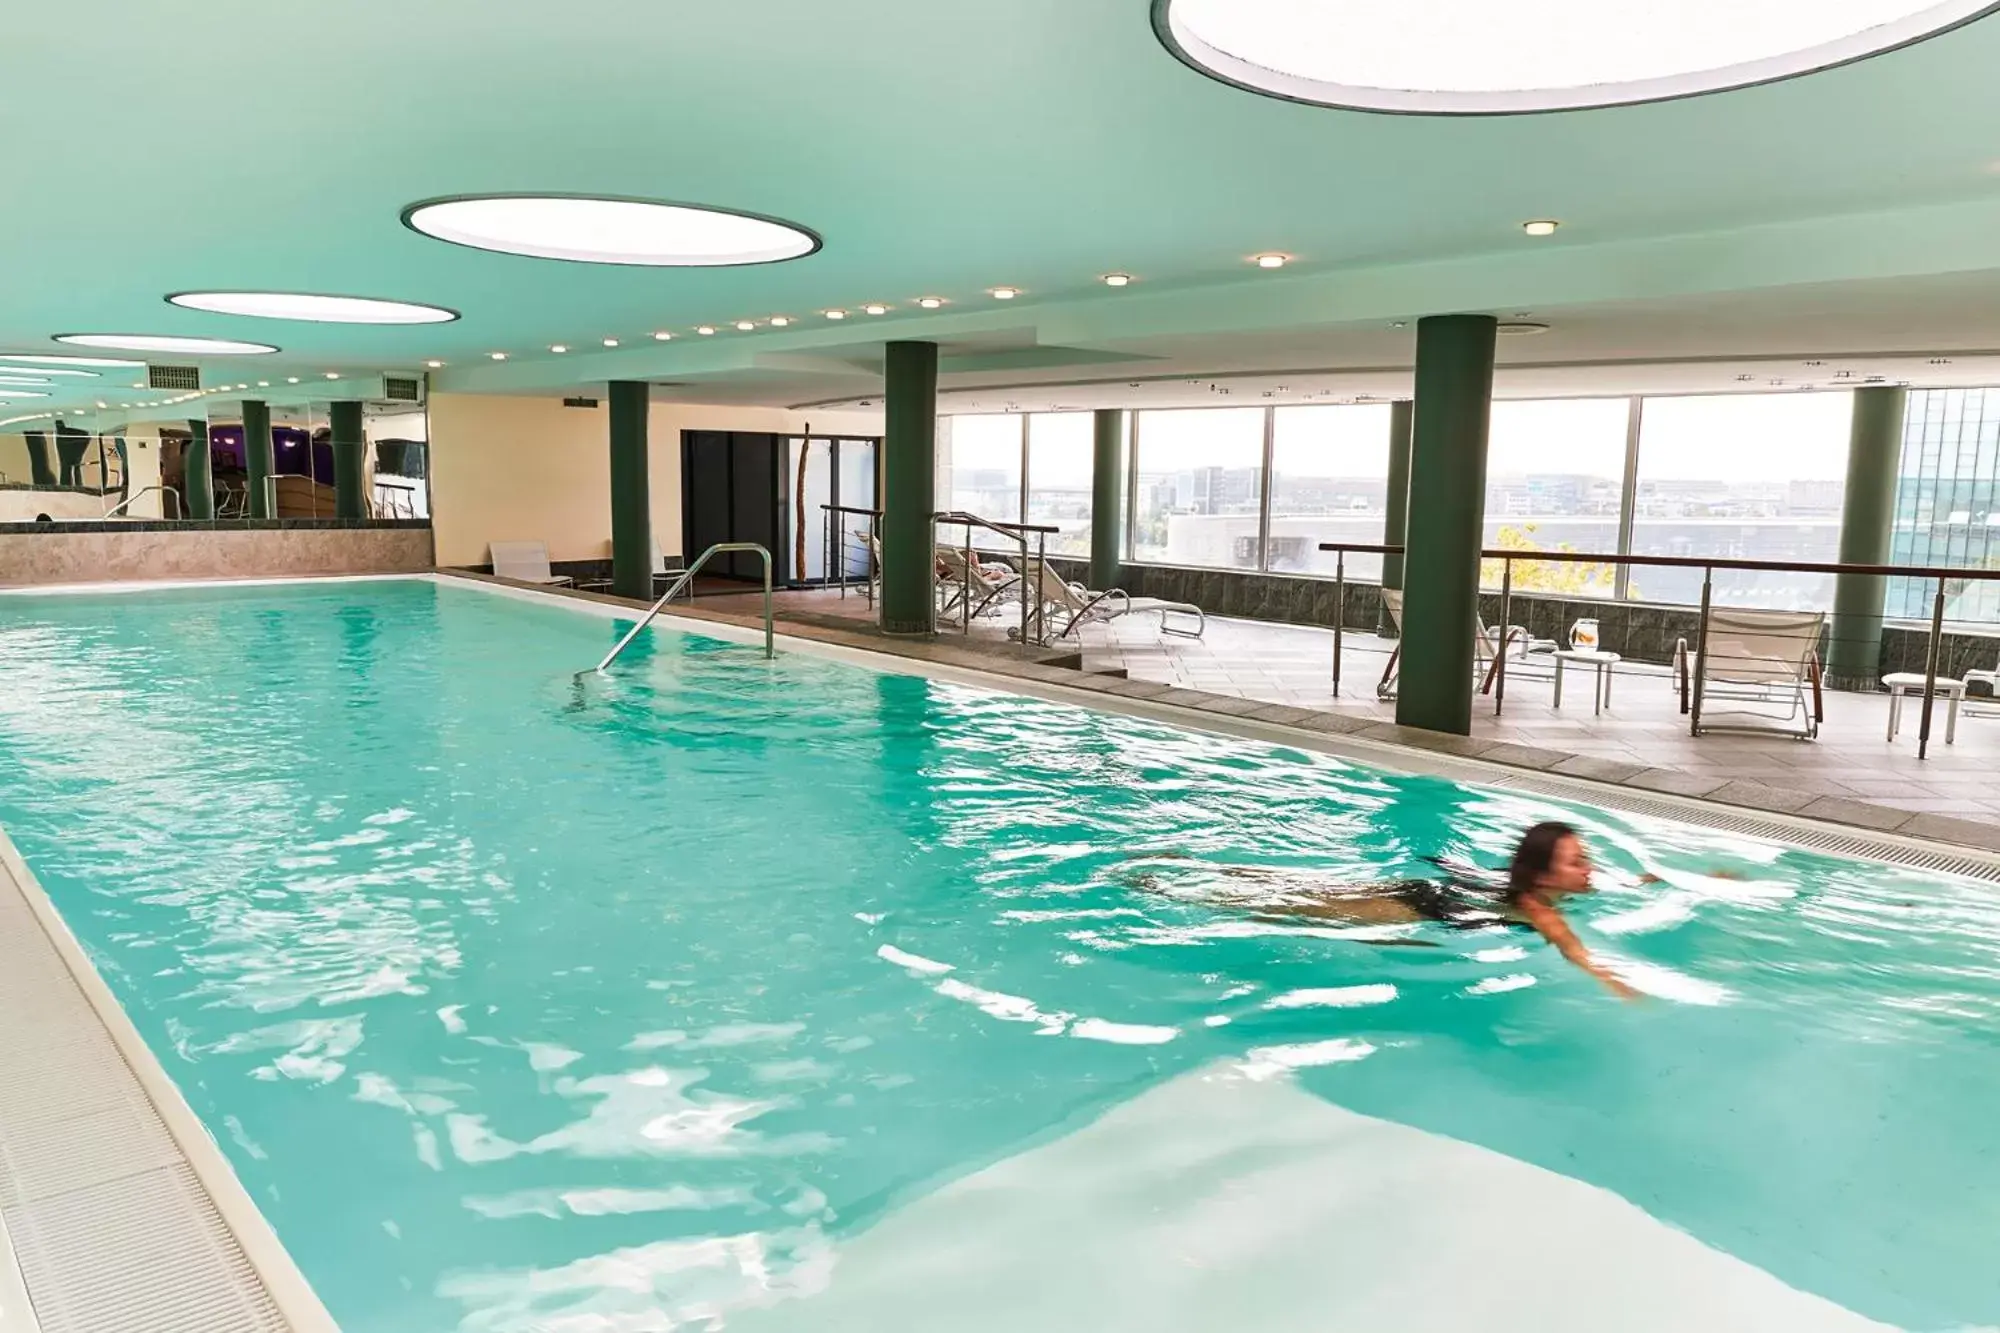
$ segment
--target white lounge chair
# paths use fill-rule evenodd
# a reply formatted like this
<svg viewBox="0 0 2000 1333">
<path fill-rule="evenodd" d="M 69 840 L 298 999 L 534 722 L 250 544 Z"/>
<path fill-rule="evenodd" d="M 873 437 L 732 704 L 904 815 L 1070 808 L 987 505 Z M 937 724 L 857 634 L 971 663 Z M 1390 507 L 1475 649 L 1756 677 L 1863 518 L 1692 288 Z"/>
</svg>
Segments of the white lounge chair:
<svg viewBox="0 0 2000 1333">
<path fill-rule="evenodd" d="M 490 559 L 495 576 L 523 582 L 554 586 L 573 586 L 572 578 L 552 573 L 546 544 L 541 541 L 496 541 L 490 543 Z"/>
<path fill-rule="evenodd" d="M 1395 697 L 1403 642 L 1403 590 L 1386 588 L 1381 590 L 1383 604 L 1399 637 L 1376 689 L 1378 697 L 1385 700 Z M 1482 694 L 1491 691 L 1496 674 L 1500 639 L 1479 617 L 1475 615 L 1474 676 Z M 1524 626 L 1509 626 L 1504 639 L 1515 661 L 1530 662 L 1544 659 L 1552 663 L 1551 655 L 1557 646 L 1554 640 L 1534 639 Z"/>
<path fill-rule="evenodd" d="M 962 610 L 969 603 L 971 616 L 976 617 L 997 609 L 1019 591 L 1020 575 L 1010 567 L 978 560 L 976 551 L 973 563 L 968 564 L 964 548 L 936 544 L 937 583 L 941 596 L 939 614 L 947 618 L 956 610 Z"/>
<path fill-rule="evenodd" d="M 1062 622 L 1054 637 L 1067 638 L 1086 622 L 1106 622 L 1136 613 L 1157 613 L 1160 617 L 1160 633 L 1199 639 L 1205 634 L 1205 614 L 1198 605 L 1157 598 L 1134 597 L 1118 587 L 1100 592 L 1063 580 L 1053 567 L 1043 561 L 1029 561 L 1034 576 L 1029 597 L 1038 597 L 1044 616 L 1052 614 Z M 1172 623 L 1174 616 L 1194 620 L 1192 628 Z"/>
<path fill-rule="evenodd" d="M 1776 731 L 1806 739 L 1815 738 L 1824 714 L 1819 649 L 1827 617 L 1825 612 L 1760 610 L 1714 606 L 1709 612 L 1705 659 L 1682 638 L 1675 649 L 1674 671 L 1683 713 L 1691 713 L 1693 734 L 1721 730 Z M 1710 699 L 1787 707 L 1784 717 L 1738 709 L 1724 710 L 1724 715 L 1747 719 L 1741 722 L 1717 723 L 1706 721 Z"/>
</svg>

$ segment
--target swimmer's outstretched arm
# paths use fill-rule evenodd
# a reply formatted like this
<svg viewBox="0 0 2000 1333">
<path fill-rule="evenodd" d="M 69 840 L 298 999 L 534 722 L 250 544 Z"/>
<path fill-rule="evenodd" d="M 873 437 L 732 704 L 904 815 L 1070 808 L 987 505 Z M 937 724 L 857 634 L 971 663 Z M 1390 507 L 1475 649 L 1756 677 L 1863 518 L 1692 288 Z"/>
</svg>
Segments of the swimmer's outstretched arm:
<svg viewBox="0 0 2000 1333">
<path fill-rule="evenodd" d="M 1527 894 L 1520 899 L 1518 905 L 1522 918 L 1555 947 L 1565 959 L 1596 978 L 1615 994 L 1624 999 L 1637 999 L 1640 993 L 1631 988 L 1595 960 L 1574 933 L 1561 913 L 1537 895 Z"/>
</svg>

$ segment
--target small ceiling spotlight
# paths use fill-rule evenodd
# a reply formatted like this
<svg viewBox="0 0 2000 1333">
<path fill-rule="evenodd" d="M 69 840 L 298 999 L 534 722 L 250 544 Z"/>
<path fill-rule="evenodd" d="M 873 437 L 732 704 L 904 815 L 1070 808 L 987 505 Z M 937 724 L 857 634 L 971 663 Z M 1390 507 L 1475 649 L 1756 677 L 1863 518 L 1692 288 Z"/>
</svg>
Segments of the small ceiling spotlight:
<svg viewBox="0 0 2000 1333">
<path fill-rule="evenodd" d="M 823 312 L 826 319 L 835 321 L 844 320 L 847 316 L 847 312 L 843 309 L 830 309 Z"/>
<path fill-rule="evenodd" d="M 783 316 L 775 316 L 769 321 L 772 327 L 777 328 L 788 327 L 792 321 L 789 317 Z"/>
<path fill-rule="evenodd" d="M 713 326 L 707 325 L 697 326 L 697 333 L 702 336 L 713 336 L 718 330 Z"/>
<path fill-rule="evenodd" d="M 325 372 L 324 377 L 329 380 L 337 380 L 341 377 L 339 372 Z M 247 385 L 239 385 L 238 389 L 244 389 L 248 387 Z"/>
<path fill-rule="evenodd" d="M 554 344 L 549 347 L 550 352 L 556 354 L 563 354 L 567 353 L 569 349 L 567 345 L 563 344 Z"/>
<path fill-rule="evenodd" d="M 1290 256 L 1280 253 L 1273 252 L 1256 255 L 1253 261 L 1258 267 L 1265 269 L 1279 269 L 1283 267 L 1289 262 Z"/>
<path fill-rule="evenodd" d="M 866 314 L 873 316 L 878 316 L 886 314 L 890 310 L 888 306 L 881 304 L 870 304 L 863 307 Z"/>
<path fill-rule="evenodd" d="M 756 327 L 755 322 L 750 320 L 740 320 L 734 326 L 740 331 L 753 331 Z"/>
<path fill-rule="evenodd" d="M 921 308 L 934 310 L 942 307 L 945 302 L 943 298 L 933 297 L 924 297 L 919 299 L 918 303 Z"/>
<path fill-rule="evenodd" d="M 432 359 L 425 362 L 427 368 L 434 369 L 443 368 L 445 364 L 442 360 Z"/>
<path fill-rule="evenodd" d="M 265 388 L 270 387 L 270 381 L 258 381 L 257 383 L 259 388 Z"/>
<path fill-rule="evenodd" d="M 1115 288 L 1121 288 L 1130 284 L 1133 280 L 1131 275 L 1120 272 L 1115 272 L 1102 275 L 1101 280 L 1105 285 Z"/>
<path fill-rule="evenodd" d="M 300 377 L 292 376 L 294 377 L 287 377 L 287 384 L 297 384 L 301 382 Z"/>
<path fill-rule="evenodd" d="M 602 340 L 602 345 L 607 348 L 614 348 L 620 345 L 620 341 L 615 338 L 606 338 Z"/>
<path fill-rule="evenodd" d="M 1557 220 L 1547 219 L 1529 220 L 1522 224 L 1522 229 L 1527 236 L 1534 237 L 1546 237 L 1555 234 L 1561 224 Z"/>
<path fill-rule="evenodd" d="M 489 353 L 490 359 L 496 361 L 504 361 L 509 358 L 506 352 L 497 351 Z"/>
<path fill-rule="evenodd" d="M 674 335 L 669 331 L 661 330 L 653 332 L 652 336 L 654 340 L 663 342 L 671 340 Z"/>
<path fill-rule="evenodd" d="M 1496 329 L 1497 336 L 1515 337 L 1537 336 L 1548 332 L 1550 326 L 1544 323 L 1525 321 L 1509 321 L 1497 324 Z"/>
<path fill-rule="evenodd" d="M 990 295 L 999 300 L 1010 300 L 1019 295 L 1019 289 L 1008 286 L 1000 286 L 990 289 Z"/>
</svg>

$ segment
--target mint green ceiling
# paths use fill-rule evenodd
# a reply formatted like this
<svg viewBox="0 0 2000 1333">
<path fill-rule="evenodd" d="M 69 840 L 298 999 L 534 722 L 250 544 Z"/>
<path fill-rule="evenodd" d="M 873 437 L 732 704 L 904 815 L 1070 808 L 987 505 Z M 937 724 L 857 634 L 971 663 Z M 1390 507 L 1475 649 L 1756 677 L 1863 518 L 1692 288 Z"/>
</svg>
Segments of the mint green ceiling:
<svg viewBox="0 0 2000 1333">
<path fill-rule="evenodd" d="M 1860 64 L 1773 86 L 1654 106 L 1494 120 L 1368 116 L 1267 100 L 1202 78 L 1157 45 L 1144 0 L 739 0 L 726 4 L 583 0 L 543 7 L 450 0 L 309 7 L 209 0 L 196 10 L 132 0 L 11 12 L 0 105 L 11 204 L 0 212 L 0 350 L 45 350 L 59 331 L 146 332 L 253 338 L 281 344 L 282 355 L 228 363 L 231 380 L 448 362 L 440 387 L 507 392 L 551 389 L 616 375 L 657 377 L 775 401 L 820 400 L 861 389 L 884 336 L 966 340 L 986 372 L 1018 358 L 1024 379 L 1046 380 L 1072 347 L 1080 378 L 1170 335 L 1174 368 L 1229 358 L 1232 339 L 1275 344 L 1447 309 L 1601 309 L 1664 301 L 1698 329 L 1702 294 L 2000 269 L 2000 18 Z M 724 205 L 799 221 L 825 237 L 821 253 L 786 265 L 714 270 L 599 268 L 486 254 L 426 241 L 397 223 L 406 203 L 438 195 L 518 190 L 602 193 Z M 173 309 L 166 292 L 206 288 L 298 290 L 425 301 L 464 311 L 459 323 L 415 329 L 280 324 Z M 1262 274 L 1243 259 L 1265 249 L 1297 254 L 1294 267 Z M 794 328 L 737 334 L 731 321 L 796 316 Z M 1520 221 L 1562 218 L 1555 239 L 1524 239 Z M 1110 269 L 1141 279 L 1117 292 L 1094 281 Z M 983 293 L 1003 282 L 1026 293 L 1005 306 Z M 910 304 L 927 292 L 953 301 L 934 315 Z M 835 326 L 815 314 L 830 305 L 858 312 Z M 872 299 L 899 307 L 881 319 L 857 313 Z"/>
</svg>

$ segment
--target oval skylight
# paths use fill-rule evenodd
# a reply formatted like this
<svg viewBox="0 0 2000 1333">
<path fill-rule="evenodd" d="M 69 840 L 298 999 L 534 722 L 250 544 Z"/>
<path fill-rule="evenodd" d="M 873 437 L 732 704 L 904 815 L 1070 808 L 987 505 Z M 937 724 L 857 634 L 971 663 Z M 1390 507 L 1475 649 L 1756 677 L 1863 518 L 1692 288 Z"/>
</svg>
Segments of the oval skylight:
<svg viewBox="0 0 2000 1333">
<path fill-rule="evenodd" d="M 646 201 L 558 196 L 487 196 L 430 201 L 411 206 L 404 214 L 404 223 L 422 234 L 460 245 L 523 256 L 605 264 L 653 266 L 720 266 L 770 263 L 802 257 L 819 249 L 818 237 L 792 224 L 719 209 Z"/>
<path fill-rule="evenodd" d="M 232 340 L 194 337 L 128 334 L 67 334 L 54 336 L 53 341 L 72 345 L 106 349 L 198 355 L 252 355 L 273 353 L 280 349 L 266 344 Z M 125 362 L 103 362 L 94 364 L 138 364 Z"/>
<path fill-rule="evenodd" d="M 382 299 L 298 293 L 235 291 L 177 293 L 166 298 L 172 305 L 226 315 L 323 323 L 393 325 L 414 325 L 450 322 L 459 318 L 458 312 L 440 307 Z"/>
<path fill-rule="evenodd" d="M 1773 81 L 1843 64 L 1923 39 L 2000 9 L 1992 0 L 1524 0 L 1156 0 L 1156 29 L 1176 54 L 1195 67 L 1238 86 L 1284 98 L 1346 108 L 1428 114 L 1489 114 L 1578 109 L 1683 97 Z"/>
</svg>

